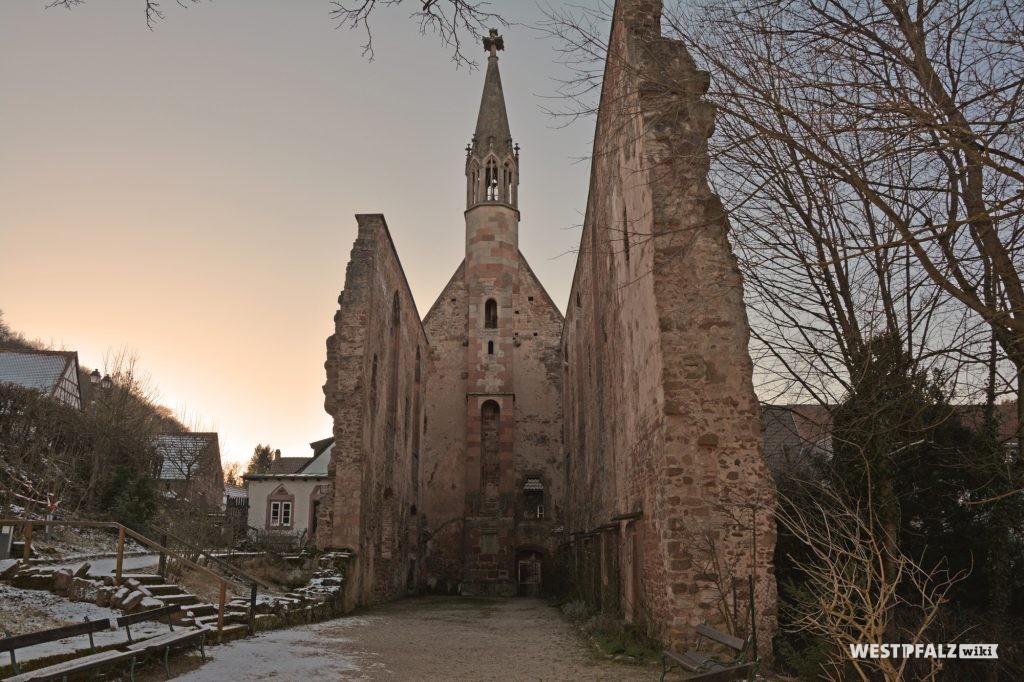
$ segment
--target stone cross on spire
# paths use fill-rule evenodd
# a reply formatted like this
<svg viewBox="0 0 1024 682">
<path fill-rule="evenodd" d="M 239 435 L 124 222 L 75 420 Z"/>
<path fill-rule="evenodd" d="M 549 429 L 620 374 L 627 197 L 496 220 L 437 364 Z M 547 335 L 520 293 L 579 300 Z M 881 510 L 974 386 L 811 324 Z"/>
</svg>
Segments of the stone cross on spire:
<svg viewBox="0 0 1024 682">
<path fill-rule="evenodd" d="M 496 58 L 496 52 L 504 49 L 503 37 L 499 35 L 497 29 L 491 28 L 488 36 L 483 37 L 483 45 L 485 49 L 490 52 L 490 56 Z"/>
</svg>

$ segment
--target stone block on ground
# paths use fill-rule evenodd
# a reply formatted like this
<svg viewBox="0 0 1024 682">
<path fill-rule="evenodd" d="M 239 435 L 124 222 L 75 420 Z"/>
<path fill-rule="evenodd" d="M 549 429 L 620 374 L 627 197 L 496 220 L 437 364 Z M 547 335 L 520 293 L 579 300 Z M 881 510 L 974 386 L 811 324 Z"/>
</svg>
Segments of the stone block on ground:
<svg viewBox="0 0 1024 682">
<path fill-rule="evenodd" d="M 120 601 L 120 608 L 127 612 L 134 610 L 143 600 L 147 599 L 147 596 L 138 591 L 132 591 Z"/>
<path fill-rule="evenodd" d="M 79 578 L 86 578 L 91 567 L 91 564 L 88 562 L 84 562 L 74 573 L 74 577 Z"/>
<path fill-rule="evenodd" d="M 110 607 L 111 597 L 114 591 L 110 586 L 101 586 L 97 591 L 95 602 L 96 605 L 102 607 Z"/>
<path fill-rule="evenodd" d="M 73 580 L 73 572 L 69 569 L 59 569 L 53 573 L 53 590 L 59 593 L 66 594 Z"/>
<path fill-rule="evenodd" d="M 9 580 L 24 567 L 23 561 L 19 560 L 0 573 L 0 580 Z"/>
<path fill-rule="evenodd" d="M 70 600 L 75 601 L 82 601 L 95 602 L 98 594 L 102 586 L 100 582 L 77 577 L 72 579 L 67 595 Z"/>
<path fill-rule="evenodd" d="M 53 591 L 54 578 L 52 573 L 44 573 L 35 572 L 31 573 L 20 573 L 11 580 L 13 586 L 25 589 L 32 589 Z"/>
<path fill-rule="evenodd" d="M 123 599 L 124 599 L 131 593 L 129 589 L 125 587 L 119 587 L 114 592 L 110 600 L 110 607 L 115 609 L 120 608 Z"/>
</svg>

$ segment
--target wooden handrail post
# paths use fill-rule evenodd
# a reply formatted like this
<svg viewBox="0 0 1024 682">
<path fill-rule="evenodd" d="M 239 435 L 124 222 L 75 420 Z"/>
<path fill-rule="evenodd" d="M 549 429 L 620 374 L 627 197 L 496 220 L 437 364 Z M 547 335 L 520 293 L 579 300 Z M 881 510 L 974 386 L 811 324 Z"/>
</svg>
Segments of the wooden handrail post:
<svg viewBox="0 0 1024 682">
<path fill-rule="evenodd" d="M 249 626 L 250 634 L 255 634 L 255 621 L 257 602 L 257 585 L 254 581 L 251 586 L 249 620 Z"/>
<path fill-rule="evenodd" d="M 119 524 L 118 531 L 117 554 L 116 560 L 115 581 L 115 586 L 120 586 L 122 577 L 123 559 L 125 536 L 125 527 Z"/>
<path fill-rule="evenodd" d="M 165 552 L 161 550 L 159 556 L 159 565 L 158 572 L 166 581 L 167 575 L 167 556 Z M 165 533 L 161 535 L 160 541 L 160 545 L 167 548 L 167 534 Z"/>
<path fill-rule="evenodd" d="M 23 560 L 26 562 L 30 561 L 33 528 L 33 524 L 30 522 L 25 527 L 23 538 L 24 545 L 23 550 Z"/>
<path fill-rule="evenodd" d="M 218 620 L 218 638 L 222 637 L 222 633 L 224 625 L 224 621 L 226 600 L 227 582 L 222 579 L 220 585 Z"/>
</svg>

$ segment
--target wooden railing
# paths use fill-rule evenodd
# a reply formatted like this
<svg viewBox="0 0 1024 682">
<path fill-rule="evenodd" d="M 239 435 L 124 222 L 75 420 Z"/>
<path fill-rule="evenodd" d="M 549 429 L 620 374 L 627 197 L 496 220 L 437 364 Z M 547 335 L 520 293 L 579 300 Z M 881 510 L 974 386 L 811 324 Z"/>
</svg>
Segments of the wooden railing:
<svg viewBox="0 0 1024 682">
<path fill-rule="evenodd" d="M 168 538 L 190 550 L 198 557 L 203 557 L 241 581 L 246 583 L 250 590 L 249 627 L 251 633 L 255 631 L 255 620 L 258 586 L 271 591 L 272 586 L 259 578 L 224 560 L 184 540 L 163 528 L 152 526 L 148 530 L 154 534 L 159 534 L 161 544 L 168 545 Z M 165 555 L 161 553 L 160 558 L 161 573 L 164 569 L 165 563 Z"/>
<path fill-rule="evenodd" d="M 218 635 L 223 631 L 227 593 L 227 579 L 205 567 L 194 562 L 158 543 L 116 522 L 95 521 L 6 519 L 0 519 L 0 526 L 24 526 L 23 539 L 24 543 L 23 558 L 26 562 L 30 559 L 33 529 L 37 526 L 45 527 L 50 526 L 82 528 L 116 529 L 118 534 L 114 583 L 118 586 L 122 583 L 124 546 L 126 537 L 130 537 L 141 544 L 155 550 L 159 553 L 172 557 L 186 565 L 216 580 L 219 584 L 219 597 L 217 627 Z M 255 583 L 265 584 L 253 578 L 254 582 L 253 598 L 255 598 Z"/>
</svg>

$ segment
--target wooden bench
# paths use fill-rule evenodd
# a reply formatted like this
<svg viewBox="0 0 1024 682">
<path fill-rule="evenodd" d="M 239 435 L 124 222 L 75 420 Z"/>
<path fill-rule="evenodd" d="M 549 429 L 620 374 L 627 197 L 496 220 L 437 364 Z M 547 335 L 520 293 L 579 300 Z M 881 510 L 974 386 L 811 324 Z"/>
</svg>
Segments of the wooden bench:
<svg viewBox="0 0 1024 682">
<path fill-rule="evenodd" d="M 114 619 L 100 619 L 23 635 L 0 639 L 0 651 L 9 653 L 14 676 L 5 678 L 6 682 L 26 682 L 30 680 L 43 680 L 64 679 L 73 674 L 129 662 L 132 679 L 139 652 L 122 646 L 108 651 L 97 652 L 95 643 L 94 632 L 114 630 L 124 626 L 130 645 L 132 641 L 130 625 L 166 617 L 173 634 L 170 616 L 182 609 L 175 605 L 150 610 Z M 22 673 L 16 658 L 16 651 L 30 646 L 88 635 L 90 654 L 27 672 Z"/>
<path fill-rule="evenodd" d="M 169 654 L 173 648 L 197 646 L 205 663 L 205 640 L 208 628 L 202 626 L 197 629 L 190 629 L 175 631 L 159 636 L 147 639 L 131 644 L 127 648 L 133 655 L 145 657 L 154 654 L 163 653 L 162 660 L 166 676 L 170 678 L 169 663 Z M 133 658 L 130 673 L 134 680 L 134 667 L 138 661 Z"/>
<path fill-rule="evenodd" d="M 742 639 L 716 630 L 704 624 L 697 626 L 697 641 L 695 647 L 682 654 L 667 650 L 663 651 L 662 656 L 663 671 L 659 680 L 664 681 L 667 674 L 672 668 L 679 668 L 690 674 L 684 679 L 705 682 L 731 682 L 738 679 L 753 680 L 758 666 L 758 661 L 743 661 L 751 644 L 752 638 Z M 715 657 L 701 651 L 701 646 L 705 639 L 718 643 L 733 655 Z"/>
</svg>

